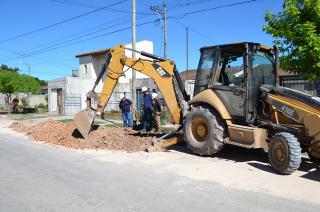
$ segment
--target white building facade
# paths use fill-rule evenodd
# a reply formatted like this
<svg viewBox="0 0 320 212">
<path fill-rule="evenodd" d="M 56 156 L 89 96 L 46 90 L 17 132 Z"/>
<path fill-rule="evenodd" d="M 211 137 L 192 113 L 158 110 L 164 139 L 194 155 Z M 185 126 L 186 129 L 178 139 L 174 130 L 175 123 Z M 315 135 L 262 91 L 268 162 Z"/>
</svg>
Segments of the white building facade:
<svg viewBox="0 0 320 212">
<path fill-rule="evenodd" d="M 69 115 L 74 114 L 86 107 L 86 95 L 88 91 L 92 90 L 94 83 L 104 64 L 106 59 L 106 53 L 108 49 L 104 49 L 102 50 L 94 51 L 76 55 L 79 60 L 79 71 L 78 76 L 59 78 L 48 82 L 48 108 L 50 112 L 56 112 L 62 115 Z M 119 78 L 118 83 L 110 99 L 106 108 L 106 111 L 118 111 L 119 97 L 121 93 L 126 95 L 127 98 L 131 98 L 131 90 L 132 70 L 125 71 L 125 75 Z M 137 72 L 136 76 L 137 80 L 137 93 L 144 86 L 148 87 L 152 90 L 156 90 L 156 87 L 152 80 L 147 76 Z M 136 50 L 153 53 L 153 42 L 144 40 L 136 43 Z M 103 78 L 99 83 L 95 90 L 96 93 L 100 93 L 102 89 L 104 76 Z M 129 50 L 125 50 L 125 56 L 131 57 L 133 53 Z M 147 59 L 137 53 L 136 58 Z M 129 48 L 133 45 L 129 44 L 124 46 Z M 128 67 L 124 67 L 124 71 L 128 69 Z"/>
</svg>

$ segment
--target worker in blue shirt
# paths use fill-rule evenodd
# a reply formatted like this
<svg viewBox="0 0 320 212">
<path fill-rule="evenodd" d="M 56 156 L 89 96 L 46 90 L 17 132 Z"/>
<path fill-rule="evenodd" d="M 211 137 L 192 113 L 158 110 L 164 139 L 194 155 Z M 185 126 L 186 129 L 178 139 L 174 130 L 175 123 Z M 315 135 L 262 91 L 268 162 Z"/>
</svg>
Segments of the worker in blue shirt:
<svg viewBox="0 0 320 212">
<path fill-rule="evenodd" d="M 140 132 L 145 132 L 150 130 L 152 127 L 152 97 L 147 87 L 142 87 L 143 97 L 143 130 Z"/>
<path fill-rule="evenodd" d="M 132 106 L 132 102 L 128 99 L 126 98 L 124 94 L 120 94 L 120 99 L 119 107 L 122 111 L 123 126 L 124 128 L 128 127 L 132 128 L 133 126 L 132 116 L 131 112 Z"/>
</svg>

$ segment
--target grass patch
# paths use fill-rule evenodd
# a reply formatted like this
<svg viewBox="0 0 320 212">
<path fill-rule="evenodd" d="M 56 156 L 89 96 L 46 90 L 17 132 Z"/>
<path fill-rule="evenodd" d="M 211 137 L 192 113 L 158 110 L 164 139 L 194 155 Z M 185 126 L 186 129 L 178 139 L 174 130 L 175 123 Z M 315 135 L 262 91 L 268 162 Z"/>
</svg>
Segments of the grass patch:
<svg viewBox="0 0 320 212">
<path fill-rule="evenodd" d="M 56 120 L 63 123 L 69 123 L 73 121 L 73 119 L 62 119 L 60 120 Z"/>
<path fill-rule="evenodd" d="M 109 124 L 109 122 L 97 120 L 94 120 L 93 125 L 106 125 L 108 127 L 122 127 L 122 124 L 121 123 L 117 124 Z M 61 120 L 56 120 L 63 123 L 69 123 L 73 121 L 75 119 L 59 119 Z"/>
<path fill-rule="evenodd" d="M 112 124 L 108 125 L 105 126 L 112 128 L 122 127 L 122 124 Z"/>
</svg>

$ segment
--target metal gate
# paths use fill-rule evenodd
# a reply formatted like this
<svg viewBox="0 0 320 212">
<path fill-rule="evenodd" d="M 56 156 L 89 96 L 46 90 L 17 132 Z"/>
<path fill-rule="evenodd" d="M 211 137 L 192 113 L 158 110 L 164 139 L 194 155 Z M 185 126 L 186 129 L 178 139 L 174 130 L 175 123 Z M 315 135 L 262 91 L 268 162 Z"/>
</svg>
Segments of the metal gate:
<svg viewBox="0 0 320 212">
<path fill-rule="evenodd" d="M 280 76 L 280 84 L 281 86 L 289 88 L 312 95 L 312 96 L 316 96 L 320 94 L 320 90 L 319 89 L 320 85 L 318 81 L 314 81 L 306 80 L 302 77 L 300 76 Z M 318 93 L 317 91 L 318 89 Z"/>
<path fill-rule="evenodd" d="M 81 95 L 79 94 L 74 94 L 72 95 L 66 95 L 64 101 L 64 115 L 70 115 L 75 114 L 81 110 Z"/>
</svg>

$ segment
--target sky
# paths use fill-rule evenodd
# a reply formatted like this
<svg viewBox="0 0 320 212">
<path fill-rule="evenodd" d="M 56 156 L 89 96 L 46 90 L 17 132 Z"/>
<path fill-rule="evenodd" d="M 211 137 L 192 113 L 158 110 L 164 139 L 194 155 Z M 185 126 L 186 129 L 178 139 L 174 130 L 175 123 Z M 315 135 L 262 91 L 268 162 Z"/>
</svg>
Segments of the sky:
<svg viewBox="0 0 320 212">
<path fill-rule="evenodd" d="M 23 74 L 28 74 L 28 66 L 30 66 L 31 75 L 44 80 L 48 80 L 71 75 L 71 70 L 79 68 L 79 62 L 75 55 L 90 51 L 112 47 L 121 43 L 131 43 L 132 36 L 131 31 L 131 0 L 0 0 L 1 12 L 0 24 L 1 28 L 0 39 L 0 64 L 5 64 L 11 67 L 18 67 Z M 167 0 L 168 31 L 167 52 L 167 57 L 175 62 L 179 71 L 186 70 L 186 27 L 189 27 L 189 69 L 198 67 L 199 49 L 204 46 L 209 46 L 234 42 L 245 41 L 258 42 L 267 45 L 272 45 L 273 38 L 262 30 L 265 23 L 264 17 L 267 10 L 276 13 L 282 10 L 282 0 L 259 0 L 253 1 L 245 0 Z M 150 10 L 150 6 L 162 6 L 164 0 L 136 0 L 137 20 L 137 40 L 151 40 L 154 44 L 154 53 L 163 57 L 163 22 L 157 20 L 160 16 Z M 93 12 L 98 8 L 106 8 Z"/>
</svg>

